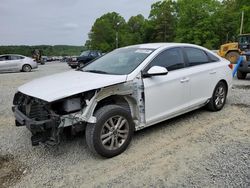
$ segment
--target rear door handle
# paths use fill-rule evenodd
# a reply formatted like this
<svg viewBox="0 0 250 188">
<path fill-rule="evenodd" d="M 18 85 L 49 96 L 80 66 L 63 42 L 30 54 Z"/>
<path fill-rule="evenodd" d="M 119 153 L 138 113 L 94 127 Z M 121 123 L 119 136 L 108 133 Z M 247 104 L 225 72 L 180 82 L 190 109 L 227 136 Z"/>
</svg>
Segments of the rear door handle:
<svg viewBox="0 0 250 188">
<path fill-rule="evenodd" d="M 189 78 L 184 78 L 179 81 L 182 83 L 184 83 L 189 81 Z"/>
<path fill-rule="evenodd" d="M 216 71 L 211 71 L 210 74 L 216 74 Z"/>
</svg>

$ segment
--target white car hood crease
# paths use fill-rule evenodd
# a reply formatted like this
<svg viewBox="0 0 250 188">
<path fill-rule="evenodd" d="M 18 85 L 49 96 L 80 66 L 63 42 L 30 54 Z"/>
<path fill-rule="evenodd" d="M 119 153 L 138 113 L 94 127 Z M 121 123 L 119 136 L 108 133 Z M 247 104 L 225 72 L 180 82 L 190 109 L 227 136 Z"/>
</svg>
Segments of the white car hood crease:
<svg viewBox="0 0 250 188">
<path fill-rule="evenodd" d="M 21 86 L 18 89 L 21 93 L 50 102 L 57 100 L 87 91 L 104 87 L 124 82 L 126 81 L 127 75 L 116 75 L 100 74 L 87 72 L 77 71 L 69 71 L 67 72 L 61 73 L 48 76 L 42 78 L 36 79 Z"/>
</svg>

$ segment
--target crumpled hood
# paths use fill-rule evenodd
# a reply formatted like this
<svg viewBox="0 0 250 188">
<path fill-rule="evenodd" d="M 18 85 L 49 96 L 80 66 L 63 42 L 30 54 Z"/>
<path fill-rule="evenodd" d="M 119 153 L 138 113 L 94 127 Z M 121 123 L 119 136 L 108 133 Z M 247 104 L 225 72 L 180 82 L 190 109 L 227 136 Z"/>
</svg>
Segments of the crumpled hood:
<svg viewBox="0 0 250 188">
<path fill-rule="evenodd" d="M 18 91 L 27 95 L 44 100 L 50 102 L 64 98 L 73 95 L 87 91 L 100 88 L 107 86 L 125 82 L 127 77 L 126 75 L 112 75 L 92 73 L 88 72 L 76 71 L 69 71 L 67 72 L 61 73 L 48 76 L 42 78 L 36 79 L 23 85 L 18 88 Z"/>
</svg>

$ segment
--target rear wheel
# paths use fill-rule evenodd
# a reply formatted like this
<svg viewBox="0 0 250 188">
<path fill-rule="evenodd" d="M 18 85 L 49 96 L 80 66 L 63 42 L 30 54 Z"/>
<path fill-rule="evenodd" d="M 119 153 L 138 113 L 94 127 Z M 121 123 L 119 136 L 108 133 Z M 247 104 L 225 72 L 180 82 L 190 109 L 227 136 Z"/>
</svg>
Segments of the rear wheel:
<svg viewBox="0 0 250 188">
<path fill-rule="evenodd" d="M 240 55 L 238 52 L 234 51 L 227 53 L 226 58 L 228 60 L 233 64 L 236 64 L 238 59 Z"/>
<path fill-rule="evenodd" d="M 32 66 L 25 64 L 27 65 L 23 65 L 22 70 L 24 72 L 30 72 L 32 68 L 30 67 Z"/>
<path fill-rule="evenodd" d="M 130 114 L 127 110 L 117 105 L 109 105 L 101 108 L 95 113 L 96 120 L 96 124 L 88 124 L 86 128 L 86 141 L 88 145 L 92 152 L 97 153 L 102 156 L 109 158 L 118 155 L 124 151 L 125 151 L 131 141 L 134 130 L 134 124 Z"/>
<path fill-rule="evenodd" d="M 216 86 L 214 90 L 213 95 L 208 104 L 207 105 L 207 106 L 210 111 L 217 111 L 221 110 L 224 106 L 226 101 L 227 93 L 227 87 L 225 83 L 221 81 L 216 85 Z"/>
<path fill-rule="evenodd" d="M 242 72 L 238 70 L 237 73 L 237 78 L 240 79 L 245 79 L 247 74 L 247 73 Z"/>
</svg>

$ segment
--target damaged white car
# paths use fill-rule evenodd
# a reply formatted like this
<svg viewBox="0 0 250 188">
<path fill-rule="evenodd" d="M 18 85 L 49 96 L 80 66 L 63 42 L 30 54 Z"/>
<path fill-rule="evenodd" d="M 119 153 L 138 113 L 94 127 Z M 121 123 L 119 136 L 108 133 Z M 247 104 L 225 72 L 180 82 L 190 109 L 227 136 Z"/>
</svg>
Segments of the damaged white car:
<svg viewBox="0 0 250 188">
<path fill-rule="evenodd" d="M 13 103 L 13 110 L 16 120 L 16 126 L 25 126 L 33 133 L 31 138 L 33 146 L 41 143 L 58 144 L 62 130 L 66 127 L 70 127 L 73 131 L 85 130 L 87 144 L 91 150 L 105 157 L 112 157 L 121 153 L 127 148 L 131 140 L 133 132 L 190 111 L 204 106 L 213 111 L 221 110 L 225 103 L 228 90 L 232 84 L 231 67 L 228 61 L 218 56 L 205 48 L 189 44 L 165 43 L 154 43 L 125 47 L 113 51 L 75 71 L 71 71 L 41 78 L 30 82 L 20 87 L 15 95 Z"/>
</svg>

